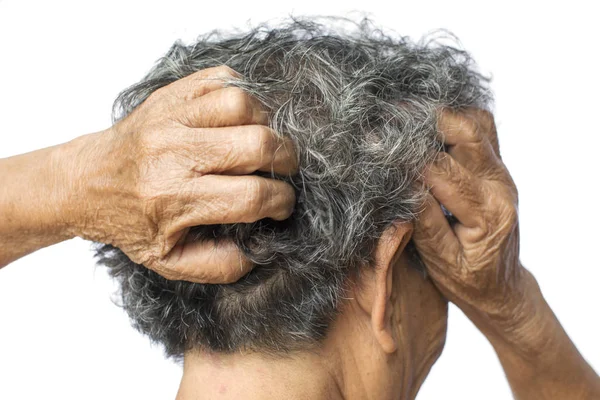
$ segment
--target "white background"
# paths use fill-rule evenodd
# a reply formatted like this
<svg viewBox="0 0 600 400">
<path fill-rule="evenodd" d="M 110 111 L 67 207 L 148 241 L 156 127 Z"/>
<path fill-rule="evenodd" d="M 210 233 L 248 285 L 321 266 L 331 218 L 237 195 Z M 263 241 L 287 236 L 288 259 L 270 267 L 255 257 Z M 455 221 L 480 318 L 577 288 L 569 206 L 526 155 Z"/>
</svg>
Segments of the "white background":
<svg viewBox="0 0 600 400">
<path fill-rule="evenodd" d="M 367 12 L 379 24 L 415 38 L 436 28 L 448 28 L 456 34 L 485 72 L 492 74 L 496 99 L 496 116 L 503 157 L 519 187 L 522 261 L 535 274 L 549 303 L 582 353 L 598 371 L 600 363 L 598 228 L 600 224 L 597 203 L 600 88 L 597 12 L 589 2 L 568 1 L 561 6 L 528 3 L 443 1 L 294 1 L 168 1 L 160 2 L 111 0 L 95 1 L 0 1 L 0 158 L 68 141 L 74 137 L 109 127 L 111 104 L 119 91 L 138 80 L 178 37 L 188 41 L 212 28 L 240 27 L 289 14 L 345 14 L 352 9 Z M 181 373 L 180 367 L 164 359 L 161 351 L 132 329 L 125 314 L 109 300 L 114 288 L 102 268 L 95 268 L 88 242 L 76 239 L 37 252 L 14 263 L 0 271 L 0 399 L 169 399 L 175 396 Z M 452 307 L 446 349 L 426 381 L 417 399 L 509 399 L 511 394 L 492 348 L 458 310 Z"/>
</svg>

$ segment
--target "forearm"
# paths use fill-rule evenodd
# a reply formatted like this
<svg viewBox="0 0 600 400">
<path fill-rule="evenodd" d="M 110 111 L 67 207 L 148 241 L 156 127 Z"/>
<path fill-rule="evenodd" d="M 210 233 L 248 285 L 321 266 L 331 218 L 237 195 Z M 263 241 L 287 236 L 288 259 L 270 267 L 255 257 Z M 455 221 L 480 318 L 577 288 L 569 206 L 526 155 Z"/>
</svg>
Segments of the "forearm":
<svg viewBox="0 0 600 400">
<path fill-rule="evenodd" d="M 512 321 L 504 315 L 496 318 L 474 317 L 473 320 L 491 342 L 499 358 L 516 399 L 600 399 L 600 379 L 576 348 L 543 297 L 535 278 L 523 268 L 523 278 L 526 282 L 523 295 L 516 304 L 511 306 Z"/>
<path fill-rule="evenodd" d="M 67 143 L 0 160 L 0 268 L 15 260 L 39 249 L 73 237 L 72 222 L 76 217 L 72 200 L 76 190 L 75 179 L 80 170 L 76 163 L 80 156 L 81 146 Z"/>
</svg>

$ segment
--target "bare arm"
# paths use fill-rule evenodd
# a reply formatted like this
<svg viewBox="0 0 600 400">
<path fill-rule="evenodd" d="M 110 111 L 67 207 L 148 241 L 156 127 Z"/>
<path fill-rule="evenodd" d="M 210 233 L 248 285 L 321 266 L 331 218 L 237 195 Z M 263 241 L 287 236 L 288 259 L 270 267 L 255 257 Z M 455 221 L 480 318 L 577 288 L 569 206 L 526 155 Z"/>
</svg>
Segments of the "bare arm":
<svg viewBox="0 0 600 400">
<path fill-rule="evenodd" d="M 490 341 L 499 357 L 516 399 L 600 399 L 600 379 L 576 349 L 543 297 L 535 278 L 520 264 L 519 257 L 518 201 L 516 187 L 500 157 L 497 135 L 493 117 L 483 110 L 469 109 L 459 113 L 446 110 L 439 115 L 438 128 L 449 151 L 436 159 L 426 173 L 425 179 L 431 190 L 425 210 L 417 224 L 415 232 L 415 243 L 428 270 L 437 287 L 468 316 Z M 441 209 L 440 203 L 453 214 L 457 221 L 449 223 Z"/>
<path fill-rule="evenodd" d="M 499 321 L 474 310 L 468 311 L 470 317 L 491 342 L 498 356 L 516 399 L 600 399 L 600 379 L 576 348 L 543 297 L 534 277 L 523 268 L 524 295 L 520 302 L 513 305 L 512 318 L 507 321 Z"/>
<path fill-rule="evenodd" d="M 64 196 L 71 191 L 71 183 L 67 178 L 66 165 L 58 159 L 69 151 L 60 146 L 56 146 L 0 160 L 0 268 L 19 258 L 36 250 L 71 238 L 66 221 L 68 221 L 69 206 Z"/>
<path fill-rule="evenodd" d="M 197 282 L 224 283 L 235 281 L 252 267 L 233 243 L 192 242 L 185 239 L 189 228 L 198 225 L 250 222 L 269 217 L 280 221 L 290 216 L 295 202 L 294 188 L 281 180 L 248 175 L 256 171 L 272 172 L 283 176 L 295 173 L 297 162 L 292 143 L 265 126 L 267 119 L 259 103 L 237 88 L 225 86 L 224 81 L 237 78 L 237 73 L 226 67 L 204 69 L 157 90 L 128 116 L 106 131 L 83 136 L 65 144 L 6 159 L 0 160 L 0 267 L 38 249 L 76 236 L 117 246 L 134 261 L 154 270 L 167 278 Z"/>
</svg>

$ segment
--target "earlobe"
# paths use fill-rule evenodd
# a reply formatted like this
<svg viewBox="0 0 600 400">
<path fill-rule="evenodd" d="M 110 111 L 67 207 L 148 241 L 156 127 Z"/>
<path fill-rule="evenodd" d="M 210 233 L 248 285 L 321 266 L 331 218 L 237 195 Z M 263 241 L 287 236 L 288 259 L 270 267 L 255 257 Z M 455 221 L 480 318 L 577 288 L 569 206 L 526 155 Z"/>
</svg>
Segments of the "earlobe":
<svg viewBox="0 0 600 400">
<path fill-rule="evenodd" d="M 371 324 L 374 335 L 377 341 L 385 352 L 390 354 L 396 351 L 398 347 L 394 335 L 391 322 L 392 314 L 392 305 L 390 301 L 390 296 L 387 295 L 388 289 L 388 283 L 392 274 L 392 268 L 387 268 L 386 271 L 380 270 L 376 272 L 376 284 L 375 297 L 371 314 Z"/>
<path fill-rule="evenodd" d="M 378 242 L 374 256 L 374 275 L 371 283 L 373 286 L 369 292 L 372 297 L 371 308 L 371 324 L 374 336 L 382 348 L 387 353 L 392 353 L 396 351 L 398 346 L 397 340 L 394 335 L 392 324 L 393 306 L 391 302 L 391 297 L 393 286 L 393 270 L 398 257 L 402 253 L 412 234 L 412 224 L 407 222 L 395 224 L 385 230 Z"/>
</svg>

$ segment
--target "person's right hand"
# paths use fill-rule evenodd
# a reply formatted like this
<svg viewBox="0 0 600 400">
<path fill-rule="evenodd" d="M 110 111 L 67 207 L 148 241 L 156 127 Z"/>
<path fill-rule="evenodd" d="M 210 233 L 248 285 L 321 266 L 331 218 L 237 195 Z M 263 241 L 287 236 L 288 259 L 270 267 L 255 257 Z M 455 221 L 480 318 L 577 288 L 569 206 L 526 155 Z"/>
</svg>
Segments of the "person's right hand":
<svg viewBox="0 0 600 400">
<path fill-rule="evenodd" d="M 118 247 L 133 261 L 144 265 L 168 279 L 207 283 L 226 283 L 235 281 L 249 271 L 251 265 L 233 243 L 186 242 L 185 238 L 190 226 L 250 222 L 269 217 L 276 220 L 288 219 L 296 202 L 293 187 L 282 181 L 248 174 L 258 171 L 272 172 L 283 176 L 296 173 L 297 161 L 291 140 L 282 138 L 266 126 L 267 118 L 258 101 L 250 97 L 237 87 L 225 87 L 224 80 L 240 77 L 233 69 L 223 66 L 202 70 L 156 91 L 129 115 L 106 131 L 88 136 L 85 141 L 79 141 L 80 155 L 72 163 L 81 173 L 77 188 L 80 196 L 75 203 L 74 235 Z"/>
</svg>

